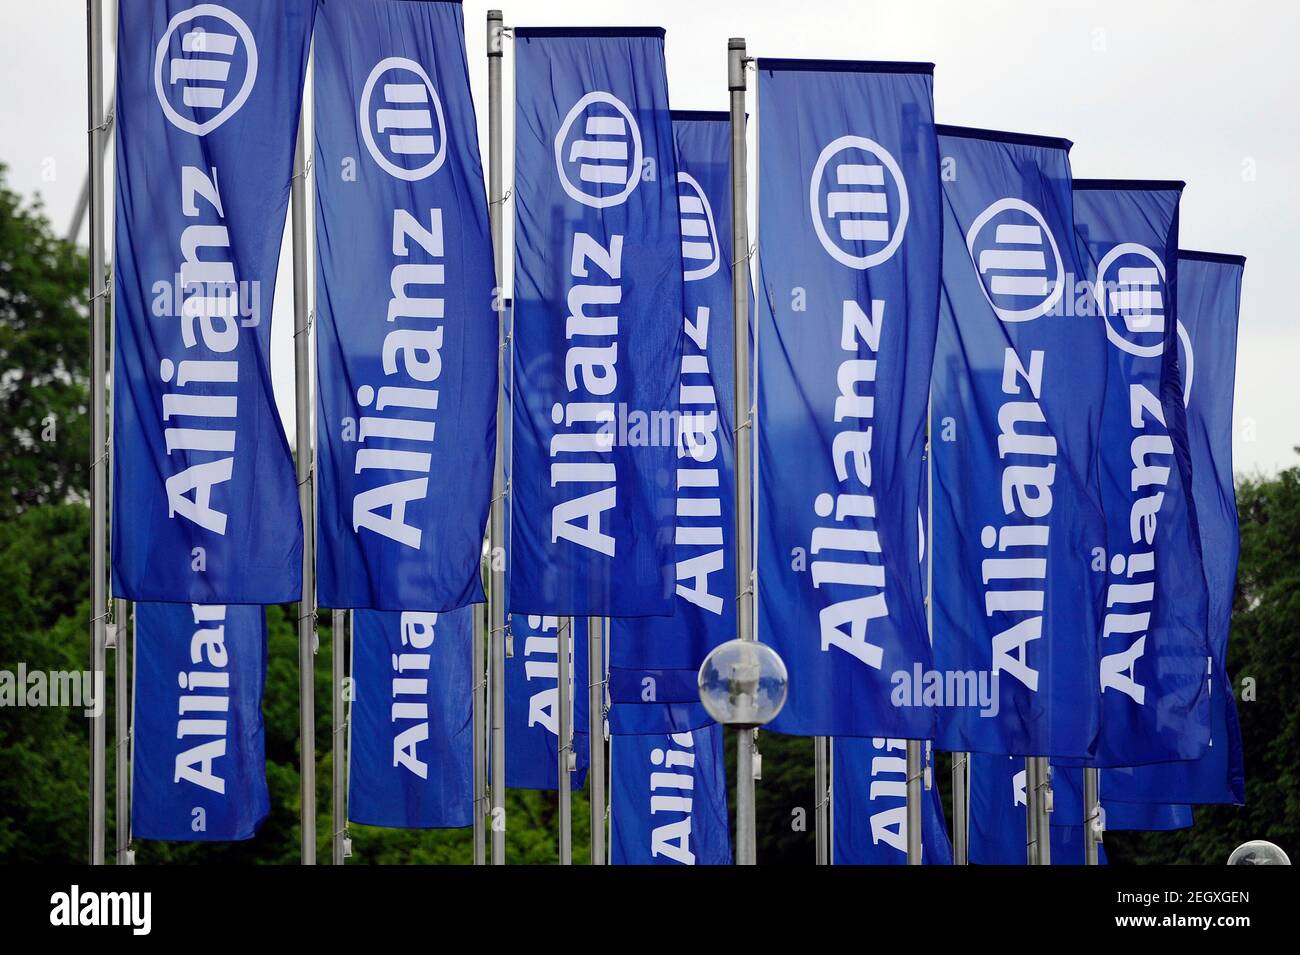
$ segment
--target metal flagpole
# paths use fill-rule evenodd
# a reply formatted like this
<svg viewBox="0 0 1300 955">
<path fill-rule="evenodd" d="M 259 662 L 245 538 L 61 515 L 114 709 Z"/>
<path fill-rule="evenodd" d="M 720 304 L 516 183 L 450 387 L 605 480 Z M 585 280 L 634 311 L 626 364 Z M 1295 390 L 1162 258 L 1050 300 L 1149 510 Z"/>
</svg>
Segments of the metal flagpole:
<svg viewBox="0 0 1300 955">
<path fill-rule="evenodd" d="M 128 602 L 116 598 L 114 605 L 115 637 L 114 641 L 115 661 L 115 690 L 114 694 L 115 728 L 116 797 L 115 802 L 116 860 L 118 865 L 132 864 L 130 849 L 130 775 L 129 752 L 131 727 L 128 682 L 128 670 L 130 663 L 130 629 L 128 621 Z"/>
<path fill-rule="evenodd" d="M 131 732 L 133 713 L 128 686 L 131 657 L 130 643 L 132 634 L 129 619 L 130 604 L 124 599 L 112 598 L 111 624 L 106 627 L 105 648 L 114 650 L 114 696 L 115 733 L 114 744 L 115 770 L 115 860 L 118 865 L 134 864 L 134 854 L 130 850 L 131 833 L 130 822 L 130 786 Z M 113 437 L 114 404 L 116 399 L 115 352 L 113 346 L 117 326 L 111 325 L 107 331 L 107 387 L 109 400 L 107 410 L 107 444 L 111 448 Z M 88 205 L 90 176 L 89 170 L 82 196 L 84 214 Z M 111 126 L 113 120 L 112 95 L 110 94 L 105 126 Z M 110 23 L 116 20 L 116 3 L 111 6 Z M 107 509 L 111 513 L 113 497 L 110 489 L 107 500 Z M 111 263 L 106 263 L 106 269 L 111 270 Z"/>
<path fill-rule="evenodd" d="M 830 788 L 829 783 L 829 737 L 818 735 L 815 739 L 814 761 L 815 765 L 815 859 L 817 865 L 830 865 L 829 852 L 830 828 L 829 813 Z"/>
<path fill-rule="evenodd" d="M 907 740 L 906 745 L 906 781 L 907 861 L 909 865 L 922 865 L 923 825 L 922 818 L 923 744 L 922 740 Z M 926 577 L 925 602 L 928 640 L 932 648 L 934 639 L 933 604 L 933 485 L 932 440 L 932 399 L 927 403 L 926 438 L 923 452 L 927 471 L 926 491 L 925 550 Z"/>
<path fill-rule="evenodd" d="M 1038 835 L 1038 865 L 1051 865 L 1050 816 L 1052 809 L 1051 769 L 1048 757 L 1036 757 L 1037 769 L 1038 798 L 1036 804 L 1038 815 L 1037 829 Z"/>
<path fill-rule="evenodd" d="M 488 702 L 486 698 L 487 681 L 485 647 L 485 607 L 479 603 L 472 606 L 473 617 L 472 630 L 472 669 L 473 679 L 472 694 L 473 798 L 473 865 L 484 865 L 486 860 L 486 837 L 485 833 L 487 776 L 486 721 Z"/>
<path fill-rule="evenodd" d="M 604 647 L 604 631 L 608 618 L 588 617 L 588 669 L 589 745 L 590 849 L 592 865 L 605 865 L 605 735 L 604 695 L 605 687 Z"/>
<path fill-rule="evenodd" d="M 1099 845 L 1102 840 L 1101 817 L 1101 808 L 1099 804 L 1099 770 L 1095 768 L 1085 768 L 1083 772 L 1084 798 L 1085 812 L 1084 817 L 1085 865 L 1099 865 Z"/>
<path fill-rule="evenodd" d="M 333 751 L 332 786 L 332 865 L 344 865 L 347 825 L 346 802 L 346 787 L 347 744 L 344 705 L 345 656 L 347 644 L 344 634 L 346 611 L 334 608 L 331 624 L 332 664 L 332 743 Z"/>
<path fill-rule="evenodd" d="M 559 824 L 559 861 L 561 865 L 571 865 L 572 858 L 570 766 L 573 742 L 572 727 L 572 702 L 570 688 L 571 673 L 570 660 L 574 623 L 574 617 L 561 617 L 557 626 L 558 699 L 557 704 L 557 789 Z"/>
<path fill-rule="evenodd" d="M 106 133 L 103 103 L 103 78 L 102 13 L 100 0 L 87 0 L 88 91 L 88 151 L 90 220 L 89 239 L 89 279 L 91 334 L 91 382 L 90 509 L 91 513 L 90 566 L 91 615 L 89 641 L 90 668 L 95 688 L 94 710 L 98 713 L 92 716 L 89 765 L 89 863 L 104 864 L 106 807 L 105 724 L 103 681 L 105 670 L 108 587 L 106 567 L 107 545 L 107 468 L 109 451 L 107 439 L 106 352 L 107 331 L 105 301 L 109 293 L 103 238 L 104 206 L 103 183 Z"/>
<path fill-rule="evenodd" d="M 87 215 L 90 201 L 90 184 L 93 167 L 88 167 L 87 175 L 83 181 L 65 238 L 68 243 L 75 243 L 79 235 L 81 227 Z M 111 126 L 115 113 L 114 109 L 116 86 L 115 81 L 109 88 L 109 93 L 106 103 L 107 123 Z M 111 29 L 115 29 L 117 21 L 117 2 L 115 0 L 109 5 L 108 21 Z M 106 154 L 108 139 L 106 135 L 101 142 L 103 152 L 100 154 Z"/>
<path fill-rule="evenodd" d="M 953 814 L 952 835 L 953 865 L 968 865 L 968 819 L 969 797 L 969 754 L 964 752 L 951 753 L 952 763 L 951 772 Z"/>
<path fill-rule="evenodd" d="M 743 640 L 754 640 L 753 614 L 751 453 L 752 421 L 748 328 L 748 269 L 743 267 L 748 261 L 746 126 L 746 45 L 743 37 L 728 40 L 728 79 L 730 98 L 732 235 L 732 310 L 734 351 L 735 407 L 738 420 L 735 435 L 737 614 L 738 637 Z M 754 762 L 754 732 L 742 728 L 738 733 L 736 795 L 736 865 L 753 865 L 756 861 Z"/>
<path fill-rule="evenodd" d="M 826 848 L 827 864 L 834 866 L 835 858 L 833 834 L 835 830 L 834 774 L 834 737 L 827 737 L 827 758 L 828 778 L 825 799 L 826 805 L 827 829 Z"/>
<path fill-rule="evenodd" d="M 1027 865 L 1038 865 L 1038 852 L 1037 848 L 1038 832 L 1038 813 L 1036 804 L 1038 796 L 1037 778 L 1038 766 L 1036 759 L 1032 757 L 1025 757 L 1026 837 Z"/>
<path fill-rule="evenodd" d="M 907 865 L 920 865 L 922 853 L 922 836 L 921 809 L 922 787 L 922 740 L 906 740 L 906 829 Z"/>
<path fill-rule="evenodd" d="M 504 475 L 505 453 L 504 430 L 507 411 L 502 388 L 498 387 L 496 416 L 495 461 L 489 531 L 489 616 L 491 724 L 491 762 L 493 769 L 493 784 L 491 788 L 492 820 L 492 863 L 497 866 L 505 863 L 505 668 L 507 629 L 504 599 L 505 555 L 504 525 L 506 488 Z M 504 289 L 502 126 L 502 90 L 503 18 L 501 10 L 489 10 L 487 16 L 487 43 L 489 78 L 489 208 L 497 281 L 494 301 L 498 316 L 498 381 L 504 383 L 507 340 Z"/>
<path fill-rule="evenodd" d="M 124 599 L 114 599 L 114 633 L 113 646 L 115 657 L 114 667 L 115 685 L 114 695 L 115 723 L 115 823 L 116 863 L 120 865 L 129 864 L 130 824 L 130 809 L 129 805 L 130 787 L 129 775 L 130 707 L 128 695 L 129 640 L 128 605 Z"/>
<path fill-rule="evenodd" d="M 296 437 L 296 468 L 303 528 L 302 594 L 298 605 L 300 757 L 300 851 L 302 864 L 314 865 L 316 861 L 316 837 L 314 659 L 316 645 L 314 480 L 312 427 L 310 321 L 308 306 L 308 259 L 306 215 L 307 135 L 307 99 L 305 95 L 298 133 L 291 190 L 292 262 L 294 297 L 294 318 Z"/>
</svg>

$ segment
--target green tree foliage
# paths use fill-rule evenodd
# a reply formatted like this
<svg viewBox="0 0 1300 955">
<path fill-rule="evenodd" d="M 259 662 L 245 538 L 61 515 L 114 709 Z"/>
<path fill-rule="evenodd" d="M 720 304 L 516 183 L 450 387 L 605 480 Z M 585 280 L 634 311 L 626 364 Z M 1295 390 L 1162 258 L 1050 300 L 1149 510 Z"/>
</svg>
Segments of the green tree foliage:
<svg viewBox="0 0 1300 955">
<path fill-rule="evenodd" d="M 0 521 L 38 502 L 61 502 L 86 492 L 89 431 L 87 413 L 87 377 L 89 346 L 86 314 L 87 260 L 76 247 L 54 236 L 39 204 L 28 204 L 4 185 L 4 167 L 0 166 L 0 453 Z"/>
<path fill-rule="evenodd" d="M 0 671 L 81 670 L 86 664 L 89 623 L 86 486 L 88 333 L 84 308 L 86 269 L 83 256 L 52 234 L 38 207 L 26 206 L 4 186 L 0 169 L 0 400 L 6 428 L 0 438 L 0 614 Z M 1182 833 L 1109 833 L 1106 844 L 1113 863 L 1222 862 L 1236 845 L 1251 838 L 1268 838 L 1294 853 L 1300 848 L 1300 713 L 1295 709 L 1300 665 L 1300 467 L 1271 478 L 1250 478 L 1239 486 L 1242 551 L 1229 663 L 1239 693 L 1249 684 L 1256 698 L 1240 702 L 1248 775 L 1248 806 L 1199 809 L 1196 828 Z M 87 853 L 89 723 L 78 709 L 0 706 L 0 863 L 81 861 Z M 222 844 L 136 843 L 141 863 L 297 863 L 299 856 L 298 653 L 294 607 L 268 607 L 268 669 L 263 707 L 271 813 L 254 840 Z M 761 733 L 762 779 L 757 788 L 758 858 L 768 864 L 812 864 L 814 811 L 812 740 Z M 353 863 L 470 863 L 469 830 L 419 832 L 352 826 Z M 511 790 L 507 802 L 508 862 L 550 864 L 557 860 L 555 793 Z M 315 677 L 318 860 L 330 858 L 331 635 L 328 614 L 322 614 Z M 585 793 L 573 794 L 574 862 L 586 862 L 590 828 Z M 114 778 L 109 766 L 108 831 L 114 833 Z M 55 441 L 41 439 L 42 423 L 52 414 L 57 422 Z M 735 736 L 727 733 L 728 780 L 734 779 Z M 946 759 L 936 780 L 947 796 Z M 111 752 L 113 715 L 111 695 L 107 717 Z M 109 652 L 109 686 L 117 654 Z"/>
</svg>

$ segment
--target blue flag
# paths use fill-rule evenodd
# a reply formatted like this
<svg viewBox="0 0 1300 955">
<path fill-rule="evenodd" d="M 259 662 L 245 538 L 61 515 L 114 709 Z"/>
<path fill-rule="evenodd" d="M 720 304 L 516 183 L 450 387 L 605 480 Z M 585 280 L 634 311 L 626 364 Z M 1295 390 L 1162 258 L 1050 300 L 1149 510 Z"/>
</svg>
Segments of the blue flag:
<svg viewBox="0 0 1300 955">
<path fill-rule="evenodd" d="M 557 790 L 557 744 L 559 727 L 558 656 L 558 617 L 512 615 L 510 622 L 514 654 L 505 660 L 506 784 L 509 788 Z M 589 758 L 588 739 L 588 685 L 587 618 L 576 618 L 570 640 L 570 695 L 573 718 L 575 769 L 570 775 L 571 789 L 581 789 L 585 781 Z"/>
<path fill-rule="evenodd" d="M 512 519 L 510 610 L 515 613 L 629 616 L 670 615 L 674 608 L 675 429 L 682 349 L 682 263 L 675 156 L 668 101 L 662 29 L 515 30 L 517 108 L 514 200 L 516 208 Z"/>
<path fill-rule="evenodd" d="M 251 839 L 269 813 L 269 796 L 265 773 L 265 741 L 261 707 L 267 659 L 265 618 L 263 607 L 138 603 L 135 608 L 135 648 L 131 829 L 135 838 L 174 841 L 229 841 Z"/>
<path fill-rule="evenodd" d="M 922 738 L 933 735 L 933 708 L 890 699 L 894 675 L 931 666 L 917 534 L 929 375 L 934 344 L 939 286 L 940 190 L 929 64 L 764 60 L 758 62 L 760 223 L 758 317 L 758 635 L 781 655 L 790 673 L 789 699 L 770 728 L 788 734 Z"/>
<path fill-rule="evenodd" d="M 1101 632 L 1105 577 L 1090 568 L 1091 556 L 1106 547 L 1106 526 L 1097 486 L 1100 429 L 1108 361 L 1105 333 L 1095 320 L 1077 315 L 1076 287 L 1089 287 L 1075 239 L 1067 140 L 940 126 L 939 141 L 945 172 L 943 295 L 933 379 L 935 664 L 951 694 L 940 714 L 939 747 L 946 750 L 1086 758 L 1093 754 L 1099 727 L 1098 637 Z M 987 681 L 994 689 L 994 712 L 961 699 L 963 688 Z"/>
<path fill-rule="evenodd" d="M 673 112 L 673 129 L 677 150 L 678 207 L 680 212 L 685 299 L 683 351 L 679 373 L 680 415 L 676 437 L 676 533 L 675 616 L 611 619 L 610 659 L 611 730 L 616 733 L 639 732 L 674 733 L 706 725 L 710 720 L 699 702 L 696 673 L 710 649 L 735 637 L 734 378 L 731 287 L 730 114 Z"/>
<path fill-rule="evenodd" d="M 839 865 L 903 865 L 907 863 L 907 773 L 905 740 L 842 737 L 832 740 L 832 793 L 833 863 Z M 922 864 L 945 865 L 952 864 L 952 854 L 937 785 L 922 789 Z"/>
<path fill-rule="evenodd" d="M 1190 805 L 1129 803 L 1110 801 L 1103 801 L 1104 823 L 1107 831 L 1168 831 L 1191 828 L 1194 822 L 1192 809 Z"/>
<path fill-rule="evenodd" d="M 610 840 L 613 865 L 728 865 L 732 862 L 722 727 L 713 723 L 694 730 L 668 735 L 612 736 L 611 741 Z"/>
<path fill-rule="evenodd" d="M 1102 822 L 1105 830 L 1168 830 L 1191 827 L 1192 823 L 1192 807 L 1185 805 L 1124 803 L 1113 801 L 1107 790 L 1106 781 L 1109 770 L 1102 770 L 1101 775 Z M 1050 815 L 1050 824 L 1055 827 L 1077 828 L 1087 820 L 1088 816 L 1085 806 L 1082 769 L 1076 766 L 1063 766 L 1053 764 L 1051 786 L 1053 794 L 1054 810 Z"/>
<path fill-rule="evenodd" d="M 969 862 L 978 865 L 1027 865 L 1026 771 L 1024 759 L 1018 757 L 970 753 L 970 799 Z M 1051 861 L 1053 865 L 1084 865 L 1086 852 L 1081 797 L 1074 814 L 1058 804 L 1049 817 Z M 1054 793 L 1060 795 L 1059 768 L 1053 768 Z M 1107 864 L 1104 846 L 1098 845 L 1099 864 Z"/>
<path fill-rule="evenodd" d="M 482 609 L 471 607 L 448 613 L 355 611 L 353 615 L 352 657 L 353 699 L 351 714 L 348 817 L 352 821 L 369 825 L 412 829 L 465 827 L 473 824 L 472 615 Z"/>
<path fill-rule="evenodd" d="M 1108 526 L 1107 550 L 1095 559 L 1094 570 L 1107 576 L 1106 608 L 1100 642 L 1101 730 L 1094 765 L 1111 766 L 1195 758 L 1205 752 L 1210 718 L 1206 659 L 1207 596 L 1193 507 L 1185 412 L 1178 364 L 1176 314 L 1178 210 L 1183 183 L 1074 180 L 1074 209 L 1079 242 L 1093 274 L 1093 304 L 1110 343 L 1106 401 L 1103 413 L 1100 485 Z"/>
<path fill-rule="evenodd" d="M 448 611 L 484 599 L 480 576 L 481 543 L 491 497 L 497 377 L 497 316 L 493 308 L 494 264 L 459 2 L 353 2 L 324 4 L 315 38 L 318 364 L 318 600 L 326 607 Z"/>
<path fill-rule="evenodd" d="M 1239 301 L 1245 260 L 1238 256 L 1182 251 L 1178 257 L 1178 325 L 1179 357 L 1192 469 L 1192 488 L 1209 599 L 1209 648 L 1211 737 L 1209 747 L 1199 759 L 1103 772 L 1103 788 L 1109 800 L 1156 803 L 1245 804 L 1245 787 L 1242 743 L 1233 688 L 1225 666 L 1239 550 L 1239 533 L 1232 465 L 1232 422 Z"/>
<path fill-rule="evenodd" d="M 118 48 L 116 131 L 116 217 L 114 254 L 113 593 L 135 601 L 262 604 L 296 601 L 301 595 L 302 528 L 293 462 L 274 401 L 270 372 L 271 312 L 315 0 L 225 0 L 223 4 L 121 0 Z"/>
</svg>

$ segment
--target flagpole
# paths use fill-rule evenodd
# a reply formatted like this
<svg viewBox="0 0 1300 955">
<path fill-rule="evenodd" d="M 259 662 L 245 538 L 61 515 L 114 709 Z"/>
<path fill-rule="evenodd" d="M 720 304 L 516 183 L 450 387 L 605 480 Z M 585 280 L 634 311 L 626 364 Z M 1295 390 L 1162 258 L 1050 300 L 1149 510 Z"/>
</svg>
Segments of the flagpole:
<svg viewBox="0 0 1300 955">
<path fill-rule="evenodd" d="M 1100 827 L 1101 811 L 1099 803 L 1099 770 L 1095 768 L 1084 768 L 1083 773 L 1084 797 L 1085 812 L 1084 817 L 1085 865 L 1099 865 L 1099 845 L 1101 841 L 1101 831 Z"/>
<path fill-rule="evenodd" d="M 952 835 L 953 865 L 968 865 L 969 759 L 969 754 L 964 752 L 951 753 L 952 762 L 951 773 L 953 812 Z"/>
<path fill-rule="evenodd" d="M 743 37 L 728 40 L 728 80 L 730 99 L 732 238 L 732 304 L 736 423 L 735 443 L 737 607 L 736 612 L 738 639 L 754 640 L 753 614 L 751 452 L 751 412 L 748 325 L 748 263 L 746 124 L 746 45 Z M 737 734 L 736 825 L 736 865 L 754 865 L 756 860 L 754 752 L 754 732 L 743 727 Z"/>
<path fill-rule="evenodd" d="M 132 864 L 130 849 L 131 832 L 130 825 L 130 772 L 129 757 L 130 735 L 130 711 L 128 681 L 130 630 L 128 622 L 128 602 L 117 598 L 114 603 L 115 638 L 114 642 L 115 660 L 115 690 L 114 695 L 115 729 L 116 796 L 115 805 L 116 861 L 119 866 Z"/>
<path fill-rule="evenodd" d="M 817 865 L 829 865 L 829 843 L 830 835 L 829 812 L 830 789 L 828 778 L 829 737 L 817 736 L 815 740 L 814 760 L 815 764 L 815 860 Z"/>
<path fill-rule="evenodd" d="M 507 411 L 500 383 L 506 380 L 505 364 L 507 339 L 504 293 L 502 105 L 503 14 L 499 9 L 487 12 L 487 44 L 489 81 L 489 213 L 494 252 L 497 287 L 493 299 L 498 314 L 498 382 L 496 412 L 495 460 L 489 531 L 489 615 L 491 726 L 491 764 L 493 768 L 492 803 L 492 863 L 497 866 L 505 863 L 505 667 L 507 631 L 504 597 L 505 562 L 504 513 L 506 488 L 504 475 L 505 453 L 504 429 Z"/>
<path fill-rule="evenodd" d="M 588 692 L 589 724 L 588 728 L 589 748 L 590 843 L 591 865 L 605 865 L 605 775 L 604 700 L 605 678 L 604 655 L 604 631 L 608 618 L 588 617 Z"/>
<path fill-rule="evenodd" d="M 106 299 L 110 291 L 105 271 L 103 174 L 106 136 L 103 101 L 103 57 L 102 12 L 100 0 L 87 0 L 88 100 L 88 151 L 90 220 L 89 235 L 89 276 L 91 340 L 90 545 L 90 571 L 91 613 L 89 649 L 90 667 L 96 691 L 93 707 L 97 714 L 91 717 L 89 772 L 89 863 L 103 865 L 105 846 L 106 784 L 104 695 L 102 685 L 106 661 L 106 625 L 108 612 L 107 549 L 107 468 L 109 452 L 106 428 Z"/>
<path fill-rule="evenodd" d="M 923 743 L 919 740 L 907 740 L 906 745 L 906 774 L 907 864 L 922 865 L 922 811 Z M 932 396 L 927 400 L 925 443 L 923 452 L 926 469 L 926 515 L 924 525 L 925 537 L 924 546 L 926 580 L 924 600 L 926 613 L 928 642 L 932 649 L 934 640 L 933 557 L 933 468 L 932 445 Z"/>
<path fill-rule="evenodd" d="M 920 865 L 922 856 L 921 809 L 922 787 L 922 742 L 918 740 L 906 740 L 906 819 L 907 829 L 906 844 L 908 865 Z"/>
<path fill-rule="evenodd" d="M 561 617 L 557 626 L 558 699 L 557 704 L 557 790 L 559 825 L 559 861 L 561 865 L 570 865 L 572 860 L 570 764 L 573 742 L 572 729 L 570 653 L 575 617 Z"/>
<path fill-rule="evenodd" d="M 487 682 L 485 647 L 485 615 L 487 608 L 481 604 L 473 604 L 472 609 L 472 692 L 473 802 L 473 865 L 484 865 L 486 861 L 485 806 L 487 798 L 487 758 L 486 723 L 488 702 L 486 698 Z"/>
<path fill-rule="evenodd" d="M 295 401 L 296 417 L 296 467 L 303 532 L 302 567 L 302 592 L 298 606 L 300 758 L 300 855 L 302 865 L 316 864 L 316 836 L 314 658 L 316 641 L 314 484 L 312 434 L 310 319 L 308 308 L 308 259 L 306 213 L 307 98 L 304 91 L 291 186 L 292 267 L 294 298 Z"/>
<path fill-rule="evenodd" d="M 835 859 L 833 835 L 835 826 L 834 777 L 834 737 L 826 737 L 827 741 L 827 785 L 824 797 L 826 808 L 827 829 L 826 850 L 827 865 L 835 865 Z"/>
<path fill-rule="evenodd" d="M 1048 757 L 1037 757 L 1038 771 L 1037 771 L 1039 794 L 1037 802 L 1038 816 L 1038 857 L 1040 865 L 1051 865 L 1050 815 L 1052 802 L 1051 769 Z"/>
<path fill-rule="evenodd" d="M 344 636 L 346 611 L 335 608 L 332 612 L 331 634 L 332 654 L 332 729 L 333 751 L 332 780 L 332 865 L 344 865 L 347 824 L 346 803 L 346 769 L 347 753 L 344 711 L 345 649 L 347 645 Z"/>
<path fill-rule="evenodd" d="M 1038 765 L 1035 757 L 1025 757 L 1026 827 L 1026 839 L 1027 865 L 1039 865 L 1038 846 L 1038 826 L 1039 820 L 1037 801 L 1039 796 L 1037 779 Z"/>
</svg>

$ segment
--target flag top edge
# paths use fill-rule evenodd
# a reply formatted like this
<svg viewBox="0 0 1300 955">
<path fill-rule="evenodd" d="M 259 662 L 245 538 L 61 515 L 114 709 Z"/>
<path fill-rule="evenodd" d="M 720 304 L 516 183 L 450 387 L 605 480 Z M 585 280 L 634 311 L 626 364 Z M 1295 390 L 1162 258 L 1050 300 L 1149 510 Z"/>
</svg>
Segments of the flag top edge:
<svg viewBox="0 0 1300 955">
<path fill-rule="evenodd" d="M 987 129 L 981 128 L 936 124 L 936 135 L 1000 142 L 1046 148 L 1064 149 L 1067 153 L 1073 147 L 1073 142 L 1067 138 Z"/>
<path fill-rule="evenodd" d="M 1083 179 L 1075 178 L 1072 184 L 1075 191 L 1097 191 L 1101 190 L 1124 191 L 1181 191 L 1186 188 L 1186 182 L 1181 180 L 1112 179 Z"/>
<path fill-rule="evenodd" d="M 673 121 L 730 122 L 730 113 L 724 110 L 709 111 L 705 110 L 688 110 L 670 109 L 670 116 Z"/>
<path fill-rule="evenodd" d="M 926 62 L 850 60 L 809 59 L 791 58 L 765 58 L 757 58 L 757 69 L 762 71 L 849 72 L 918 74 L 933 75 L 934 64 Z"/>
<path fill-rule="evenodd" d="M 1191 260 L 1243 266 L 1247 263 L 1244 255 L 1179 249 L 1177 258 Z"/>
<path fill-rule="evenodd" d="M 518 27 L 513 30 L 516 39 L 547 38 L 620 37 L 635 38 L 642 37 L 664 39 L 667 33 L 663 27 Z"/>
</svg>

